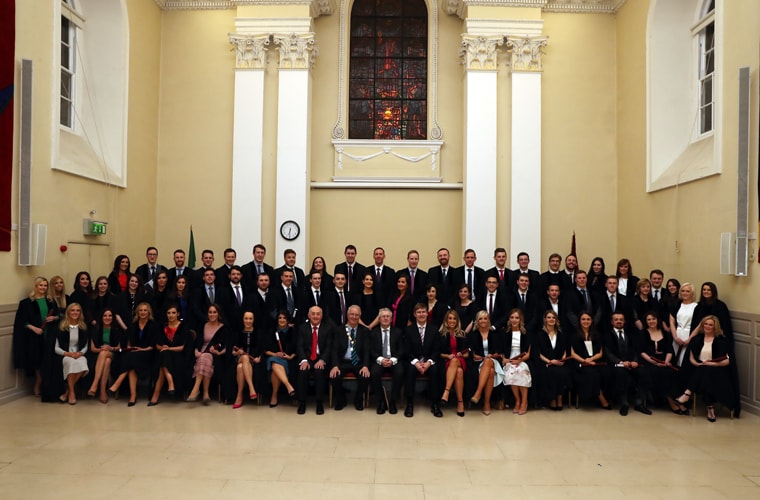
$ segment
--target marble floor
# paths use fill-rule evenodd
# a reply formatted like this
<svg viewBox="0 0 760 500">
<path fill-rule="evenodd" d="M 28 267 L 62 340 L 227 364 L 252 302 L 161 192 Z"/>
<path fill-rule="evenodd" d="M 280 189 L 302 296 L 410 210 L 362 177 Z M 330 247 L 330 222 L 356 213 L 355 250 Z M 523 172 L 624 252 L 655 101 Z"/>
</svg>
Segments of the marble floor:
<svg viewBox="0 0 760 500">
<path fill-rule="evenodd" d="M 30 396 L 0 406 L 0 498 L 25 499 L 240 498 L 360 498 L 427 499 L 492 497 L 553 498 L 557 497 L 679 499 L 717 498 L 760 499 L 760 418 L 744 412 L 741 419 L 729 420 L 727 412 L 711 425 L 701 412 L 695 419 L 657 410 L 652 417 L 633 412 L 627 417 L 597 409 L 534 410 L 521 417 L 506 411 L 495 411 L 488 417 L 472 409 L 461 419 L 449 408 L 442 419 L 435 419 L 425 406 L 419 405 L 413 419 L 398 415 L 377 415 L 373 409 L 359 413 L 350 406 L 339 413 L 328 408 L 324 416 L 316 416 L 312 405 L 304 416 L 297 415 L 294 407 L 282 404 L 276 408 L 248 405 L 234 411 L 230 406 L 167 402 L 148 409 L 145 399 L 129 409 L 124 400 L 101 404 L 95 400 L 81 401 L 75 406 L 42 403 Z"/>
</svg>

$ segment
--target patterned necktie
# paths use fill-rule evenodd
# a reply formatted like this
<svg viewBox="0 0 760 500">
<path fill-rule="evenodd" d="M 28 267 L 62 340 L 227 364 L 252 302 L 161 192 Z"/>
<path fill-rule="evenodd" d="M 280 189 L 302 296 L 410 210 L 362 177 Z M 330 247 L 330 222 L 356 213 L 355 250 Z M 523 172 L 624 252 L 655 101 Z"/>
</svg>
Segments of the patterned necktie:
<svg viewBox="0 0 760 500">
<path fill-rule="evenodd" d="M 350 338 L 351 360 L 353 366 L 359 366 L 360 362 L 358 352 L 356 348 L 356 332 L 355 328 L 350 328 Z"/>
<path fill-rule="evenodd" d="M 237 285 L 235 286 L 235 290 L 237 305 L 240 306 L 241 306 L 242 302 L 242 298 L 239 285 Z"/>
<path fill-rule="evenodd" d="M 389 330 L 387 329 L 383 329 L 382 346 L 383 357 L 388 358 L 390 358 L 389 339 Z"/>
<path fill-rule="evenodd" d="M 318 333 L 317 326 L 313 326 L 312 335 L 311 351 L 310 360 L 315 362 L 317 358 L 318 340 Z"/>
</svg>

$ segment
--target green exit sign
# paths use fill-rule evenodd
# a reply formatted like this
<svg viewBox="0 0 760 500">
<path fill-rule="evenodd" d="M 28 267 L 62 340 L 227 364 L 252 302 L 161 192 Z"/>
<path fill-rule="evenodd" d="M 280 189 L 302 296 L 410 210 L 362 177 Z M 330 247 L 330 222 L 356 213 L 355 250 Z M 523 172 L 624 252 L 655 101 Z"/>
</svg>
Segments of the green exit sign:
<svg viewBox="0 0 760 500">
<path fill-rule="evenodd" d="M 105 235 L 107 232 L 107 223 L 90 219 L 83 219 L 83 231 L 84 235 Z"/>
</svg>

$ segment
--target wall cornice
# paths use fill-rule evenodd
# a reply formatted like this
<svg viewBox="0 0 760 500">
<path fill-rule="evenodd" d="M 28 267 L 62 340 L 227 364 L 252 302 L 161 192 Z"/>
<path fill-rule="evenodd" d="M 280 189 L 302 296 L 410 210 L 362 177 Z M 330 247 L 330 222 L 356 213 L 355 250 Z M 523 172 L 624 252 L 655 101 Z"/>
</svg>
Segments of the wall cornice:
<svg viewBox="0 0 760 500">
<path fill-rule="evenodd" d="M 474 6 L 515 7 L 528 7 L 539 8 L 546 12 L 589 13 L 614 14 L 627 0 L 444 0 L 442 7 L 448 15 L 456 15 L 464 20 L 467 16 L 467 7 Z"/>
<path fill-rule="evenodd" d="M 309 5 L 312 17 L 316 18 L 322 15 L 330 15 L 335 11 L 336 5 L 336 0 L 154 0 L 161 10 L 218 10 L 233 9 L 240 6 L 259 5 Z"/>
</svg>

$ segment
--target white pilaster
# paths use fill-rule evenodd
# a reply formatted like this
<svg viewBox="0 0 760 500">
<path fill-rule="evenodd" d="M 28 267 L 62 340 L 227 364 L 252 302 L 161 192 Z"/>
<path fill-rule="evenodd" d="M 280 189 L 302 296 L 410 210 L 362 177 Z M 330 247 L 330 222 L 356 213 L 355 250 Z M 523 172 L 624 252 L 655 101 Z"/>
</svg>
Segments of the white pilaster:
<svg viewBox="0 0 760 500">
<path fill-rule="evenodd" d="M 230 34 L 230 41 L 236 54 L 234 102 L 233 145 L 231 206 L 231 247 L 236 249 L 239 254 L 247 253 L 254 244 L 262 241 L 262 225 L 261 221 L 262 199 L 262 185 L 264 76 L 266 63 L 266 48 L 269 43 L 268 35 L 249 36 Z"/>
<path fill-rule="evenodd" d="M 541 50 L 546 44 L 546 37 L 513 37 L 507 36 L 507 46 L 512 56 L 512 153 L 511 234 L 510 247 L 513 258 L 520 252 L 527 252 L 535 262 L 541 261 L 541 220 L 542 216 L 541 179 L 541 148 L 542 144 L 541 131 Z"/>
<path fill-rule="evenodd" d="M 461 55 L 465 66 L 465 120 L 464 141 L 465 147 L 463 217 L 463 240 L 465 248 L 471 248 L 482 255 L 490 255 L 496 245 L 496 225 L 497 219 L 496 204 L 497 130 L 497 71 L 496 66 L 497 48 L 503 41 L 503 36 L 485 36 L 463 35 Z"/>
<path fill-rule="evenodd" d="M 311 100 L 311 83 L 310 70 L 315 54 L 313 33 L 273 34 L 274 43 L 279 47 L 280 55 L 278 83 L 277 160 L 275 225 L 277 229 L 276 240 L 276 255 L 281 256 L 286 248 L 293 248 L 303 263 L 307 261 L 310 235 L 309 222 L 310 190 L 310 135 L 309 131 Z M 280 225 L 286 220 L 293 220 L 301 226 L 301 234 L 295 241 L 284 240 L 279 232 Z"/>
</svg>

